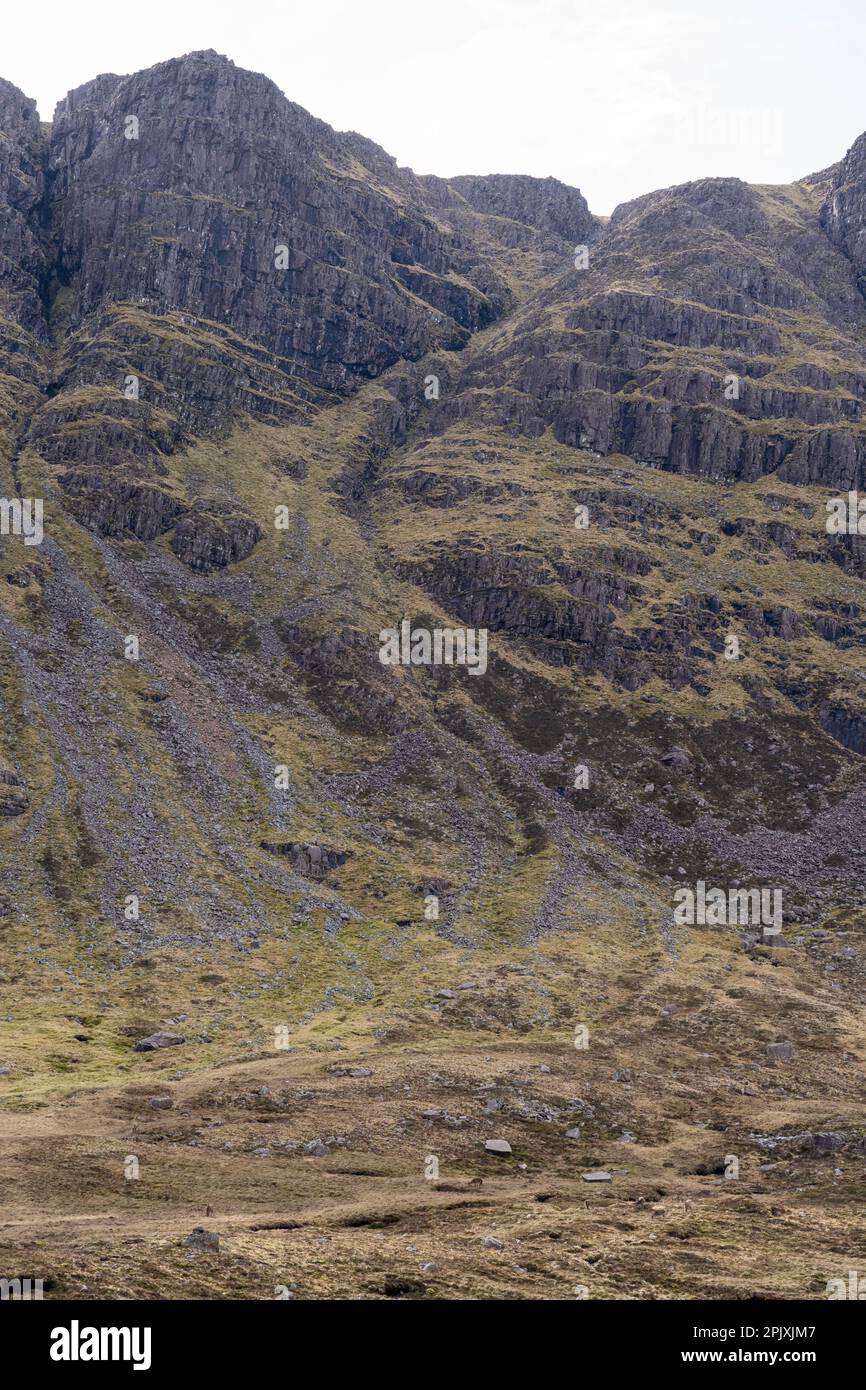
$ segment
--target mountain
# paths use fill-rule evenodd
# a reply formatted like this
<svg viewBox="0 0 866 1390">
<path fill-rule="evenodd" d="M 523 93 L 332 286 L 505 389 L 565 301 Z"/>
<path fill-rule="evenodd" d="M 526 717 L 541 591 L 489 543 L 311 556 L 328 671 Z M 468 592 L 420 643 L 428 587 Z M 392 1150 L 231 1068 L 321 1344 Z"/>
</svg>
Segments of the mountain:
<svg viewBox="0 0 866 1390">
<path fill-rule="evenodd" d="M 0 486 L 11 531 L 11 499 L 44 504 L 44 535 L 0 535 L 0 1146 L 14 1226 L 0 1235 L 4 1268 L 39 1266 L 57 1297 L 271 1297 L 291 1268 L 298 1296 L 592 1298 L 817 1297 L 849 1268 L 864 1148 L 864 634 L 866 547 L 857 527 L 829 532 L 827 503 L 866 488 L 866 135 L 834 167 L 784 187 L 716 177 L 646 195 L 601 221 L 578 191 L 550 178 L 417 176 L 360 135 L 338 133 L 291 102 L 269 80 L 204 51 L 125 77 L 103 75 L 68 95 L 46 127 L 25 95 L 0 82 Z M 382 664 L 383 634 L 408 619 L 413 629 L 488 632 L 484 664 Z M 781 933 L 751 919 L 682 921 L 680 892 L 780 894 Z M 223 1244 L 219 1261 L 193 1260 L 180 1242 L 211 1203 Z M 135 1050 L 159 1033 L 185 1041 Z"/>
</svg>

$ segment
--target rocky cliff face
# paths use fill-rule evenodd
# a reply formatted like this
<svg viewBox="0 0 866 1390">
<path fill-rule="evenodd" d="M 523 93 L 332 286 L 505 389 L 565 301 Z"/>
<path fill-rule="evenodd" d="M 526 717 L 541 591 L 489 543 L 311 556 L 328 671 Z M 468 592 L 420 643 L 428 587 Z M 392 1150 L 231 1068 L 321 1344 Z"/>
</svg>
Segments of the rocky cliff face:
<svg viewBox="0 0 866 1390">
<path fill-rule="evenodd" d="M 447 988 L 433 1030 L 510 1029 L 530 1040 L 573 1024 L 575 981 L 616 1037 L 639 985 L 692 1070 L 698 1029 L 729 1028 L 728 966 L 784 1021 L 802 1013 L 813 1047 L 828 1047 L 825 984 L 788 975 L 735 933 L 697 936 L 671 927 L 672 894 L 683 879 L 782 885 L 792 932 L 851 925 L 851 898 L 866 889 L 862 846 L 866 539 L 825 530 L 827 497 L 866 487 L 863 140 L 823 175 L 777 189 L 717 178 L 645 195 L 601 224 L 578 191 L 549 178 L 417 177 L 360 136 L 339 134 L 284 98 L 271 81 L 201 52 L 128 77 L 103 76 L 70 94 L 44 129 L 27 97 L 0 84 L 0 468 L 4 498 L 45 499 L 45 541 L 0 535 L 0 929 L 8 972 L 39 1037 L 28 1065 L 53 1084 L 50 1057 L 95 1084 L 115 1075 L 121 1027 L 152 1034 L 171 1012 L 195 1013 L 206 1063 L 258 1047 L 277 1019 L 315 1049 L 359 1034 L 427 1042 L 429 980 Z M 430 629 L 489 628 L 488 668 L 382 664 L 379 635 L 405 618 Z M 62 989 L 68 1016 L 111 1017 L 91 1055 L 63 1051 L 40 1010 L 46 990 Z M 834 1025 L 843 1036 L 860 964 L 836 961 L 846 987 Z M 469 962 L 488 983 L 468 1003 L 450 987 Z M 741 1032 L 764 1053 L 761 1014 L 744 1010 Z M 816 1066 L 803 1083 L 816 1107 L 827 1076 Z M 718 988 L 691 966 L 706 950 Z M 729 1074 L 712 1080 L 724 1111 Z M 851 1099 L 834 1069 L 840 1114 Z"/>
<path fill-rule="evenodd" d="M 840 163 L 824 173 L 820 184 L 825 194 L 821 210 L 821 224 L 834 245 L 838 247 L 852 264 L 857 278 L 858 287 L 862 294 L 866 272 L 866 240 L 863 233 L 866 228 L 866 136 L 860 136 Z"/>
<path fill-rule="evenodd" d="M 230 329 L 245 343 L 260 345 L 287 380 L 341 390 L 355 377 L 374 376 L 401 356 L 419 356 L 434 345 L 458 345 L 491 313 L 482 296 L 454 278 L 446 238 L 409 196 L 412 181 L 385 160 L 374 175 L 362 163 L 363 151 L 285 99 L 272 82 L 205 55 L 193 55 L 127 79 L 103 77 L 73 93 L 58 108 L 50 146 L 50 199 L 58 236 L 58 278 L 72 287 L 70 322 L 75 327 L 113 303 L 130 302 L 159 313 L 181 310 Z"/>
<path fill-rule="evenodd" d="M 196 519 L 161 486 L 165 457 L 197 434 L 225 427 L 240 410 L 267 421 L 298 418 L 403 359 L 415 359 L 438 348 L 457 350 L 508 307 L 514 296 L 493 255 L 473 234 L 473 222 L 496 222 L 496 232 L 557 258 L 563 236 L 584 236 L 593 222 L 579 193 L 549 180 L 486 180 L 420 181 L 361 137 L 339 135 L 284 98 L 272 83 L 208 52 L 173 61 L 126 79 L 107 74 L 73 92 L 60 104 L 49 138 L 41 138 L 32 105 L 9 88 L 8 252 L 16 273 L 21 327 L 45 336 L 47 315 L 62 334 L 52 363 L 51 404 L 33 424 L 31 438 L 42 459 L 64 466 L 60 481 L 79 519 L 115 536 L 127 531 L 149 541 L 185 516 L 185 535 Z M 454 227 L 441 217 L 451 204 L 460 204 Z M 123 470 L 121 489 L 111 475 Z"/>
<path fill-rule="evenodd" d="M 31 389 L 40 382 L 40 352 L 46 337 L 43 296 L 47 271 L 40 232 L 39 215 L 44 186 L 44 143 L 34 103 L 7 82 L 0 81 L 0 254 L 3 260 L 0 293 L 0 425 L 6 453 L 13 453 L 18 409 L 22 404 L 33 409 L 37 401 Z"/>
<path fill-rule="evenodd" d="M 837 252 L 821 228 L 836 195 L 822 204 L 803 189 L 754 189 L 735 180 L 709 180 L 651 195 L 616 210 L 607 229 L 593 247 L 588 270 L 576 270 L 525 308 L 518 330 L 477 357 L 463 382 L 469 391 L 488 374 L 509 388 L 492 401 L 479 400 L 488 417 L 536 435 L 549 426 L 562 442 L 604 454 L 625 453 L 649 465 L 718 479 L 752 481 L 771 472 L 792 483 L 821 482 L 838 489 L 862 485 L 866 445 L 862 420 L 866 363 L 863 356 L 864 302 L 840 232 L 834 235 Z M 466 413 L 466 402 L 458 394 L 449 406 L 452 417 Z"/>
<path fill-rule="evenodd" d="M 28 99 L 8 83 L 0 80 L 0 231 L 4 256 L 3 293 L 5 310 L 11 314 L 22 329 L 38 337 L 44 334 L 43 305 L 41 295 L 46 267 L 38 235 L 38 213 L 44 186 L 43 167 L 44 143 L 34 101 Z"/>
<path fill-rule="evenodd" d="M 479 177 L 459 176 L 449 180 L 427 177 L 420 181 L 426 193 L 437 205 L 454 210 L 464 204 L 473 211 L 503 223 L 502 232 L 516 240 L 521 236 L 523 246 L 531 244 L 525 230 L 531 228 L 561 242 L 583 244 L 599 227 L 580 192 L 553 178 L 539 179 L 526 176 L 492 175 Z"/>
</svg>

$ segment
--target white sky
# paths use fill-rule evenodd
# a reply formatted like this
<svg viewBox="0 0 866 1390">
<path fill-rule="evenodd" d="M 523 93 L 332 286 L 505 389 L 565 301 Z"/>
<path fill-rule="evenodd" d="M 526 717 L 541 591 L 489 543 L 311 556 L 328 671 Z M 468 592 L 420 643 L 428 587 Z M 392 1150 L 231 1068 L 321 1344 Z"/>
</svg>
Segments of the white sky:
<svg viewBox="0 0 866 1390">
<path fill-rule="evenodd" d="M 0 74 L 35 99 L 45 120 L 65 93 L 101 72 L 128 73 L 196 49 L 211 48 L 271 77 L 287 96 L 339 129 L 357 129 L 418 173 L 548 173 L 581 188 L 594 212 L 603 213 L 643 192 L 707 175 L 737 175 L 752 182 L 786 182 L 835 162 L 866 127 L 866 4 L 863 0 L 604 0 L 282 0 L 43 0 L 34 6 L 7 0 L 0 37 Z"/>
</svg>

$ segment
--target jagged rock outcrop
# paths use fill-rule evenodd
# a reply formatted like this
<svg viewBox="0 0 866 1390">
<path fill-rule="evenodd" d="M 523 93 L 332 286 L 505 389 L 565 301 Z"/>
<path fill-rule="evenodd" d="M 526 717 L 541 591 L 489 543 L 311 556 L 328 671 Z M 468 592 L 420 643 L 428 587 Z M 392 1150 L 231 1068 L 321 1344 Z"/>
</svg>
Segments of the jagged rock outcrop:
<svg viewBox="0 0 866 1390">
<path fill-rule="evenodd" d="M 184 1036 L 164 1031 L 159 1031 L 135 1042 L 133 1049 L 136 1052 L 147 1052 L 156 1051 L 166 1048 L 185 1044 L 186 1040 Z"/>
<path fill-rule="evenodd" d="M 175 527 L 171 541 L 171 548 L 191 569 L 206 572 L 214 568 L 221 568 L 246 558 L 262 535 L 261 529 L 251 517 L 229 513 L 229 508 L 202 504 L 188 513 Z"/>
<path fill-rule="evenodd" d="M 30 799 L 28 795 L 26 785 L 18 775 L 9 771 L 0 770 L 0 817 L 16 817 L 26 812 L 30 805 Z"/>
<path fill-rule="evenodd" d="M 553 261 L 564 253 L 559 238 L 587 236 L 594 225 L 581 194 L 551 179 L 418 180 L 368 140 L 338 133 L 284 98 L 273 83 L 210 52 L 192 54 L 126 78 L 106 74 L 70 93 L 58 108 L 48 142 L 41 136 L 32 103 L 8 88 L 9 155 L 5 175 L 8 227 L 3 238 L 19 278 L 20 324 L 44 333 L 39 283 L 63 306 L 65 343 L 47 403 L 30 428 L 27 445 L 46 462 L 66 465 L 59 484 L 76 499 L 75 515 L 108 535 L 128 531 L 146 541 L 163 531 L 171 512 L 144 520 L 132 497 L 155 498 L 153 483 L 168 472 L 168 458 L 196 434 L 226 428 L 239 410 L 275 422 L 300 417 L 393 364 L 440 348 L 455 349 L 509 306 L 510 292 L 484 237 L 474 235 L 479 210 L 501 240 L 527 240 Z M 186 520 L 171 546 L 199 568 L 247 554 L 248 540 L 191 544 L 194 521 Z"/>
<path fill-rule="evenodd" d="M 324 879 L 329 871 L 342 866 L 346 861 L 350 853 L 333 850 L 314 843 L 288 841 L 284 842 L 262 841 L 262 848 L 272 854 L 287 857 L 294 871 L 306 877 L 318 880 Z"/>
<path fill-rule="evenodd" d="M 420 209 L 405 208 L 363 180 L 341 136 L 284 98 L 273 83 L 212 54 L 193 54 L 127 78 L 104 77 L 73 92 L 59 105 L 52 133 L 50 199 L 59 237 L 59 275 L 73 287 L 73 322 L 79 322 L 109 302 L 137 304 L 148 312 L 187 311 L 202 321 L 227 324 L 245 341 L 265 345 L 287 376 L 339 390 L 354 376 L 372 376 L 400 355 L 419 356 L 437 342 L 456 344 L 483 318 L 483 297 L 449 278 L 448 247 L 439 229 Z M 429 294 L 426 311 L 401 288 L 400 275 L 415 269 L 414 297 L 422 281 Z M 397 190 L 401 182 L 395 167 L 390 180 Z"/>
<path fill-rule="evenodd" d="M 821 224 L 834 244 L 840 248 L 853 265 L 861 290 L 866 289 L 866 135 L 861 135 L 842 160 L 827 173 L 828 192 L 821 209 Z"/>
<path fill-rule="evenodd" d="M 563 249 L 585 243 L 596 234 L 599 225 L 579 190 L 570 187 L 553 178 L 541 179 L 528 176 L 491 175 L 487 176 L 458 176 L 448 179 L 427 176 L 420 181 L 430 197 L 442 209 L 458 214 L 468 208 L 489 218 L 486 229 L 507 245 L 528 247 L 534 240 L 526 234 L 528 228 L 544 234 Z"/>
<path fill-rule="evenodd" d="M 41 381 L 39 354 L 47 335 L 43 299 L 47 275 L 46 259 L 38 232 L 39 211 L 44 189 L 42 154 L 44 145 L 35 103 L 9 83 L 0 79 L 0 439 L 8 441 L 8 452 L 13 454 L 26 411 L 34 409 L 37 399 L 35 392 Z"/>
<path fill-rule="evenodd" d="M 35 102 L 7 82 L 0 79 L 0 245 L 4 259 L 3 283 L 4 312 L 25 332 L 41 340 L 45 335 L 42 291 L 46 268 L 46 258 L 36 232 L 37 211 L 43 195 L 42 136 Z M 29 358 L 25 339 L 5 344 L 11 368 L 17 356 Z"/>
<path fill-rule="evenodd" d="M 770 196 L 735 179 L 714 179 L 654 193 L 616 209 L 607 228 L 592 244 L 588 269 L 575 269 L 526 307 L 520 330 L 475 357 L 457 392 L 439 406 L 441 423 L 480 418 L 535 437 L 549 426 L 563 443 L 604 454 L 623 452 L 655 467 L 714 478 L 752 481 L 776 469 L 784 481 L 856 488 L 864 479 L 866 370 L 863 342 L 866 308 L 846 257 L 833 249 L 821 228 L 816 194 L 811 208 L 797 192 Z M 844 366 L 830 374 L 814 361 L 816 336 L 829 332 Z M 497 380 L 497 393 L 483 392 L 482 380 Z M 647 269 L 647 248 L 656 257 Z"/>
</svg>

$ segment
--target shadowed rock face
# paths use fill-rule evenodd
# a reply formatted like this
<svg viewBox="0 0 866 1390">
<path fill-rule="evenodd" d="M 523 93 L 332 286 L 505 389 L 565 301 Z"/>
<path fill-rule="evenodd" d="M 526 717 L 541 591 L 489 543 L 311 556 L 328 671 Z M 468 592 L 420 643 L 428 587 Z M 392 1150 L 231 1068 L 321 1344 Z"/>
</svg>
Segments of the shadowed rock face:
<svg viewBox="0 0 866 1390">
<path fill-rule="evenodd" d="M 25 785 L 17 775 L 8 771 L 0 771 L 0 816 L 18 816 L 22 814 L 29 808 L 30 802 Z"/>
<path fill-rule="evenodd" d="M 250 517 L 226 515 L 217 508 L 193 509 L 175 528 L 171 541 L 172 551 L 192 569 L 206 572 L 215 567 L 224 567 L 247 557 L 261 536 L 261 529 Z"/>
<path fill-rule="evenodd" d="M 211 53 L 200 52 L 126 78 L 105 74 L 73 92 L 59 105 L 49 137 L 41 134 L 33 103 L 5 84 L 0 179 L 8 303 L 19 340 L 6 342 L 10 373 L 29 379 L 36 369 L 25 332 L 44 339 L 48 316 L 63 331 L 47 408 L 31 422 L 27 440 L 45 461 L 65 465 L 60 484 L 75 500 L 75 516 L 104 533 L 151 540 L 183 513 L 182 500 L 161 502 L 153 482 L 165 473 L 164 457 L 187 445 L 193 435 L 226 428 L 239 410 L 271 422 L 301 417 L 404 358 L 415 359 L 436 348 L 458 349 L 508 307 L 513 296 L 488 247 L 471 236 L 477 211 L 490 212 L 497 234 L 561 258 L 561 236 L 587 236 L 594 223 L 580 194 L 552 180 L 511 179 L 456 181 L 419 180 L 359 135 L 341 135 L 285 99 L 273 83 Z M 175 552 L 224 564 L 247 553 L 247 546 L 188 539 L 201 523 L 185 519 Z M 459 203 L 453 227 L 439 210 Z"/>
<path fill-rule="evenodd" d="M 45 260 L 37 235 L 37 211 L 43 192 L 43 168 L 44 146 L 35 103 L 7 82 L 0 80 L 0 129 L 4 137 L 0 144 L 0 242 L 5 260 L 3 272 L 3 299 L 16 324 L 40 338 L 45 330 L 40 293 L 45 272 Z M 8 342 L 4 345 L 10 355 L 21 351 L 21 345 Z"/>
<path fill-rule="evenodd" d="M 831 240 L 850 260 L 856 273 L 859 286 L 862 290 L 866 276 L 866 174 L 866 135 L 862 135 L 854 144 L 843 159 L 823 175 L 823 181 L 828 190 L 821 211 L 821 224 Z"/>
<path fill-rule="evenodd" d="M 722 480 L 752 481 L 775 470 L 784 481 L 848 488 L 862 484 L 866 452 L 862 407 L 866 393 L 866 308 L 851 266 L 856 238 L 857 178 L 843 194 L 830 193 L 822 206 L 815 189 L 754 189 L 735 179 L 708 180 L 655 193 L 618 208 L 592 249 L 589 268 L 564 275 L 556 286 L 525 306 L 517 330 L 477 355 L 457 394 L 441 409 L 445 420 L 482 416 L 534 436 L 550 426 L 561 442 L 605 454 L 625 453 L 655 467 Z M 495 379 L 503 389 L 488 397 L 479 391 L 483 379 Z M 821 227 L 829 225 L 834 247 Z"/>
<path fill-rule="evenodd" d="M 458 176 L 449 180 L 427 177 L 420 181 L 425 189 L 442 207 L 458 208 L 462 201 L 476 212 L 488 215 L 523 228 L 533 228 L 561 241 L 582 243 L 596 231 L 596 225 L 581 194 L 554 178 L 540 179 L 527 176 L 492 175 L 488 176 Z"/>
<path fill-rule="evenodd" d="M 491 312 L 482 296 L 450 279 L 451 260 L 445 239 L 411 194 L 415 182 L 383 158 L 386 183 L 379 192 L 366 181 L 350 142 L 285 99 L 271 81 L 206 53 L 167 63 L 130 78 L 102 77 L 71 94 L 58 108 L 50 141 L 51 211 L 59 232 L 58 276 L 72 287 L 72 322 L 77 324 L 107 304 L 127 301 L 155 311 L 186 310 L 201 319 L 227 325 L 245 341 L 265 346 L 281 373 L 330 389 L 344 389 L 354 376 L 373 376 L 401 355 L 418 356 L 437 343 L 456 345 Z M 410 271 L 428 293 L 411 298 L 401 281 Z M 283 245 L 285 267 L 274 266 Z M 126 139 L 129 118 L 138 122 Z"/>
<path fill-rule="evenodd" d="M 301 844 L 294 842 L 277 843 L 263 842 L 262 847 L 269 853 L 288 857 L 294 870 L 298 873 L 314 879 L 323 879 L 330 871 L 343 865 L 348 857 L 346 853 L 328 849 L 316 844 Z"/>
<path fill-rule="evenodd" d="M 7 440 L 14 437 L 18 406 L 33 409 L 37 399 L 34 392 L 42 378 L 39 354 L 46 337 L 43 297 L 47 270 L 39 229 L 39 212 L 44 186 L 44 143 L 34 103 L 7 82 L 0 80 L 0 263 L 0 371 L 3 383 L 0 393 L 0 429 Z"/>
</svg>

